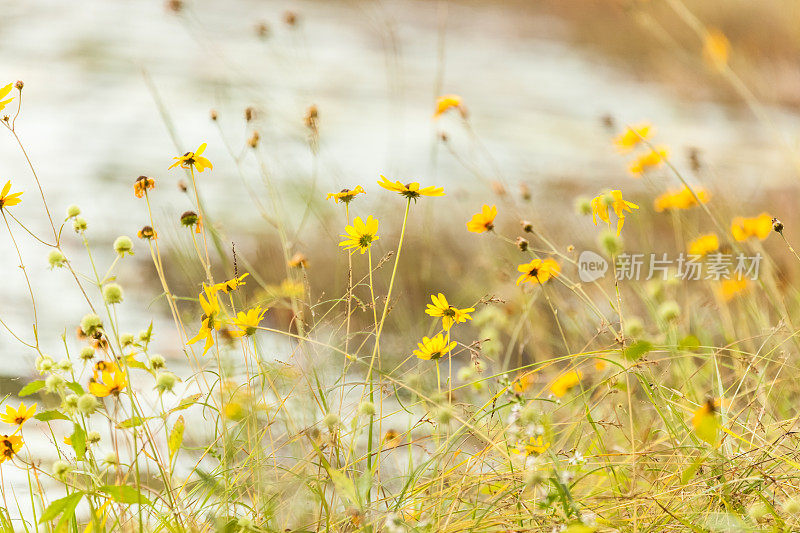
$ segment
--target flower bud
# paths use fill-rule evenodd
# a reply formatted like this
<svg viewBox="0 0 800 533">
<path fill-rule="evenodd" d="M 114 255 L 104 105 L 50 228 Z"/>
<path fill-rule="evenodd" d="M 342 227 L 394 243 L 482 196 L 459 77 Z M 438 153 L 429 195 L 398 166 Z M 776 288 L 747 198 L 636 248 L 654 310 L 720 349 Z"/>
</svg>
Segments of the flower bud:
<svg viewBox="0 0 800 533">
<path fill-rule="evenodd" d="M 152 370 L 156 370 L 161 369 L 165 367 L 165 359 L 162 355 L 158 354 L 154 354 L 149 357 L 148 362 L 149 366 Z"/>
<path fill-rule="evenodd" d="M 74 219 L 73 226 L 76 233 L 82 232 L 86 230 L 88 226 L 87 221 L 82 217 L 79 216 Z"/>
<path fill-rule="evenodd" d="M 21 80 L 17 80 L 14 85 L 17 90 L 22 91 L 22 90 L 24 86 L 24 82 Z"/>
<path fill-rule="evenodd" d="M 117 304 L 122 303 L 123 299 L 123 293 L 122 289 L 120 285 L 115 283 L 107 284 L 103 289 L 103 296 L 106 303 L 111 304 Z"/>
<path fill-rule="evenodd" d="M 180 221 L 182 225 L 189 227 L 193 226 L 198 223 L 199 218 L 196 212 L 190 210 L 183 213 L 180 217 Z"/>
<path fill-rule="evenodd" d="M 676 319 L 680 316 L 680 307 L 677 302 L 673 301 L 666 301 L 659 306 L 658 311 L 658 315 L 661 320 L 666 322 L 670 322 Z"/>
<path fill-rule="evenodd" d="M 171 372 L 164 371 L 166 372 L 160 372 L 156 377 L 156 389 L 160 392 L 158 393 L 171 392 L 172 391 L 178 379 L 176 375 Z"/>
<path fill-rule="evenodd" d="M 103 328 L 102 320 L 97 314 L 93 313 L 89 313 L 83 317 L 80 324 L 81 330 L 86 336 L 92 336 Z"/>
<path fill-rule="evenodd" d="M 111 466 L 117 466 L 119 463 L 118 457 L 116 453 L 114 452 L 109 452 L 104 459 L 105 463 Z"/>
<path fill-rule="evenodd" d="M 152 336 L 151 332 L 148 330 L 141 330 L 138 335 L 140 342 L 147 343 L 151 340 L 151 336 Z"/>
<path fill-rule="evenodd" d="M 780 234 L 782 234 L 782 232 L 784 228 L 784 224 L 778 219 L 773 217 L 772 220 L 772 226 L 774 231 Z"/>
<path fill-rule="evenodd" d="M 35 362 L 35 366 L 37 370 L 42 374 L 49 371 L 53 368 L 54 364 L 53 359 L 48 356 L 45 355 L 37 357 Z"/>
<path fill-rule="evenodd" d="M 608 230 L 606 230 L 599 235 L 598 242 L 600 247 L 608 256 L 612 256 L 616 255 L 622 251 L 623 247 L 622 239 L 613 232 Z"/>
<path fill-rule="evenodd" d="M 444 405 L 437 408 L 433 413 L 435 418 L 440 424 L 445 425 L 449 424 L 453 418 L 455 414 L 451 406 L 447 405 Z"/>
<path fill-rule="evenodd" d="M 360 404 L 358 409 L 360 414 L 364 416 L 375 416 L 376 410 L 374 403 L 366 401 Z"/>
<path fill-rule="evenodd" d="M 73 468 L 70 464 L 65 461 L 61 460 L 56 460 L 52 466 L 52 473 L 54 477 L 63 481 L 67 475 Z"/>
<path fill-rule="evenodd" d="M 77 406 L 78 411 L 85 415 L 90 415 L 98 408 L 99 404 L 98 400 L 91 394 L 82 394 L 78 399 Z"/>
<path fill-rule="evenodd" d="M 95 444 L 99 443 L 101 439 L 101 434 L 97 431 L 88 431 L 86 437 L 86 442 L 90 444 Z"/>
<path fill-rule="evenodd" d="M 63 407 L 67 410 L 71 412 L 77 408 L 78 404 L 79 397 L 75 394 L 69 394 L 64 398 L 63 403 Z"/>
<path fill-rule="evenodd" d="M 65 381 L 64 378 L 57 374 L 50 374 L 45 381 L 45 386 L 48 392 L 55 393 L 62 389 L 65 385 Z"/>
<path fill-rule="evenodd" d="M 80 354 L 80 358 L 85 361 L 86 361 L 90 360 L 94 358 L 95 352 L 94 348 L 93 348 L 89 346 L 85 346 L 81 349 Z"/>
<path fill-rule="evenodd" d="M 129 333 L 122 333 L 119 338 L 121 346 L 126 347 L 131 345 L 135 343 L 135 338 L 133 334 Z"/>
<path fill-rule="evenodd" d="M 529 246 L 529 241 L 522 237 L 518 237 L 516 240 L 516 244 L 519 249 L 524 252 L 528 250 Z"/>
<path fill-rule="evenodd" d="M 57 368 L 63 371 L 68 372 L 72 370 L 73 366 L 72 362 L 68 359 L 66 358 L 62 358 L 57 364 Z"/>
<path fill-rule="evenodd" d="M 48 262 L 50 266 L 50 269 L 63 267 L 66 263 L 66 258 L 63 253 L 59 250 L 55 249 L 56 250 L 52 250 L 48 256 Z"/>
<path fill-rule="evenodd" d="M 323 420 L 323 424 L 327 427 L 331 429 L 336 428 L 340 423 L 340 417 L 335 413 L 331 413 L 326 414 Z"/>
<path fill-rule="evenodd" d="M 68 207 L 66 212 L 67 216 L 68 219 L 77 217 L 81 213 L 81 209 L 77 205 L 73 204 Z"/>
<path fill-rule="evenodd" d="M 117 254 L 122 257 L 127 254 L 133 255 L 133 242 L 129 237 L 125 236 L 118 236 L 112 245 Z"/>
<path fill-rule="evenodd" d="M 578 214 L 583 216 L 588 215 L 592 213 L 591 200 L 586 197 L 578 197 L 575 201 L 575 210 Z"/>
<path fill-rule="evenodd" d="M 532 222 L 526 220 L 522 220 L 520 223 L 524 232 L 528 233 L 532 233 L 533 231 L 533 226 Z"/>
</svg>

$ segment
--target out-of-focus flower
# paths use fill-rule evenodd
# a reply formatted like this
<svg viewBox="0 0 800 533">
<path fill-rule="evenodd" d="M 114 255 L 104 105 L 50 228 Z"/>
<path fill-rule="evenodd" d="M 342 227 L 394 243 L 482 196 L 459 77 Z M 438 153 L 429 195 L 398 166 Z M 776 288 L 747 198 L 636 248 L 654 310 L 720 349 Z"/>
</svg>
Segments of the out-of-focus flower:
<svg viewBox="0 0 800 533">
<path fill-rule="evenodd" d="M 546 259 L 535 259 L 528 263 L 522 264 L 518 266 L 518 271 L 522 273 L 518 278 L 516 282 L 517 285 L 527 282 L 543 284 L 551 278 L 559 275 L 560 271 L 560 265 L 551 257 Z"/>
<path fill-rule="evenodd" d="M 691 188 L 683 187 L 682 189 L 672 190 L 665 193 L 657 197 L 654 201 L 654 209 L 658 212 L 674 209 L 683 210 L 699 205 L 698 202 L 704 204 L 710 200 L 710 194 L 702 187 L 694 189 L 694 195 Z"/>
<path fill-rule="evenodd" d="M 665 147 L 656 147 L 655 149 L 651 149 L 646 153 L 638 157 L 631 162 L 628 167 L 629 172 L 635 177 L 639 177 L 646 172 L 657 167 L 661 166 L 668 156 L 668 149 Z"/>
<path fill-rule="evenodd" d="M 732 300 L 749 289 L 750 283 L 747 278 L 741 276 L 737 276 L 733 278 L 721 280 L 718 289 L 719 294 L 722 299 L 727 302 Z"/>
<path fill-rule="evenodd" d="M 720 400 L 714 400 L 709 398 L 694 412 L 691 422 L 696 434 L 699 438 L 712 446 L 718 445 L 720 424 L 716 413 L 716 408 L 721 404 Z"/>
<path fill-rule="evenodd" d="M 651 138 L 655 131 L 650 123 L 645 122 L 633 126 L 627 127 L 625 131 L 619 135 L 614 139 L 614 143 L 617 149 L 620 153 L 628 153 L 635 147 L 644 140 L 647 140 Z"/>
<path fill-rule="evenodd" d="M 714 28 L 709 28 L 704 38 L 703 53 L 704 58 L 708 65 L 721 72 L 727 66 L 730 52 L 730 42 L 721 30 Z"/>
<path fill-rule="evenodd" d="M 772 217 L 767 213 L 762 213 L 756 217 L 744 218 L 746 217 L 737 217 L 733 219 L 731 227 L 732 234 L 735 240 L 740 241 L 745 241 L 752 237 L 756 237 L 760 240 L 766 239 L 772 230 Z"/>
<path fill-rule="evenodd" d="M 621 190 L 613 190 L 607 195 L 600 195 L 592 199 L 590 203 L 593 217 L 593 224 L 598 225 L 597 218 L 599 218 L 610 226 L 609 209 L 609 205 L 617 216 L 617 236 L 620 235 L 626 217 L 625 212 L 632 212 L 632 209 L 639 209 L 638 205 L 623 199 Z"/>
<path fill-rule="evenodd" d="M 702 256 L 717 250 L 719 247 L 719 240 L 717 235 L 713 233 L 710 234 L 702 235 L 690 243 L 688 249 L 688 253 L 691 255 L 695 255 Z"/>
<path fill-rule="evenodd" d="M 570 389 L 579 384 L 583 376 L 582 372 L 580 370 L 576 369 L 563 374 L 554 381 L 550 388 L 551 392 L 557 397 L 563 397 Z"/>
<path fill-rule="evenodd" d="M 5 99 L 12 89 L 14 84 L 10 83 L 0 89 L 0 111 L 2 111 L 6 106 L 9 103 L 13 100 L 13 97 Z"/>
<path fill-rule="evenodd" d="M 455 108 L 459 111 L 462 117 L 466 117 L 466 109 L 463 104 L 463 100 L 460 95 L 452 94 L 445 94 L 436 99 L 436 107 L 433 118 L 437 119 L 450 110 Z"/>
</svg>

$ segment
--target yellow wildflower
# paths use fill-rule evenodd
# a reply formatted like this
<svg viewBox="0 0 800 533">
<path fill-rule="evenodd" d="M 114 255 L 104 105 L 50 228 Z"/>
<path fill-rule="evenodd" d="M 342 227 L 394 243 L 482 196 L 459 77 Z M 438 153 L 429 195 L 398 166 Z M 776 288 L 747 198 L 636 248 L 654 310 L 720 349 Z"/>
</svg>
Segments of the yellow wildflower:
<svg viewBox="0 0 800 533">
<path fill-rule="evenodd" d="M 617 217 L 617 236 L 619 236 L 625 220 L 625 212 L 632 212 L 632 209 L 638 209 L 639 206 L 623 199 L 622 194 L 620 190 L 613 190 L 607 195 L 600 195 L 592 199 L 590 203 L 593 217 L 593 224 L 598 225 L 597 218 L 599 218 L 610 226 L 610 221 L 608 208 L 609 204 Z"/>
<path fill-rule="evenodd" d="M 24 442 L 20 436 L 14 435 L 0 435 L 0 463 L 10 460 L 20 451 L 23 446 Z"/>
<path fill-rule="evenodd" d="M 452 350 L 457 345 L 456 341 L 450 342 L 449 336 L 445 336 L 440 333 L 433 337 L 434 338 L 423 337 L 422 342 L 417 344 L 419 349 L 413 351 L 414 355 L 423 360 L 435 360 L 440 358 Z"/>
<path fill-rule="evenodd" d="M 463 118 L 466 116 L 466 109 L 463 105 L 463 101 L 460 95 L 453 94 L 445 94 L 436 99 L 436 109 L 433 116 L 435 120 L 451 109 L 458 109 Z"/>
<path fill-rule="evenodd" d="M 540 435 L 533 435 L 535 436 L 530 436 L 527 442 L 523 441 L 519 443 L 511 449 L 512 452 L 517 454 L 534 455 L 540 455 L 544 453 L 549 449 L 550 445 L 549 443 L 545 441 L 544 436 Z"/>
<path fill-rule="evenodd" d="M 21 201 L 20 197 L 24 192 L 10 193 L 11 185 L 11 181 L 7 181 L 6 183 L 0 192 L 0 210 L 4 209 L 2 208 L 13 206 L 19 204 Z"/>
<path fill-rule="evenodd" d="M 528 263 L 522 264 L 518 266 L 518 271 L 522 273 L 518 278 L 516 282 L 517 285 L 527 282 L 543 284 L 551 278 L 559 275 L 560 271 L 560 265 L 551 257 L 546 259 L 535 259 Z"/>
<path fill-rule="evenodd" d="M 407 198 L 415 200 L 421 196 L 444 196 L 444 189 L 440 187 L 431 186 L 420 188 L 420 184 L 416 182 L 405 184 L 399 181 L 391 181 L 381 174 L 381 181 L 377 181 L 379 185 L 384 188 L 391 191 L 396 192 Z"/>
<path fill-rule="evenodd" d="M 772 230 L 772 219 L 768 213 L 762 213 L 758 216 L 749 218 L 741 217 L 734 218 L 732 222 L 731 231 L 736 241 L 745 241 L 752 237 L 756 237 L 760 240 L 766 239 Z"/>
<path fill-rule="evenodd" d="M 681 188 L 683 189 L 671 190 L 657 197 L 654 201 L 654 207 L 657 212 L 674 209 L 684 210 L 699 205 L 698 201 L 703 204 L 707 203 L 710 198 L 709 193 L 703 188 L 696 188 L 693 195 L 691 188 L 685 187 Z"/>
<path fill-rule="evenodd" d="M 252 336 L 256 331 L 260 322 L 263 318 L 267 310 L 259 306 L 249 310 L 246 312 L 239 312 L 233 321 L 233 325 L 239 329 L 229 333 L 234 337 L 248 336 Z"/>
<path fill-rule="evenodd" d="M 579 383 L 583 376 L 582 372 L 576 369 L 561 375 L 554 381 L 550 388 L 552 394 L 559 398 L 564 396 L 568 391 Z"/>
<path fill-rule="evenodd" d="M 204 354 L 213 346 L 214 342 L 213 330 L 219 330 L 222 326 L 222 322 L 217 318 L 220 311 L 220 307 L 215 292 L 210 292 L 210 288 L 204 287 L 205 298 L 203 292 L 199 296 L 199 302 L 203 310 L 203 314 L 201 318 L 201 327 L 197 335 L 187 342 L 188 345 L 193 344 L 204 338 L 205 342 L 203 353 Z"/>
<path fill-rule="evenodd" d="M 20 403 L 19 407 L 15 410 L 11 405 L 7 405 L 5 414 L 0 415 L 0 420 L 9 424 L 21 426 L 35 414 L 37 405 L 36 403 L 26 408 L 25 403 Z"/>
<path fill-rule="evenodd" d="M 177 161 L 169 167 L 169 170 L 178 166 L 185 169 L 189 169 L 193 167 L 199 172 L 202 172 L 206 169 L 213 169 L 213 166 L 209 160 L 202 155 L 208 145 L 206 143 L 202 143 L 195 152 L 187 152 L 183 155 L 178 157 L 172 157 Z"/>
<path fill-rule="evenodd" d="M 142 198 L 146 193 L 147 189 L 154 189 L 155 185 L 155 180 L 146 176 L 139 176 L 136 180 L 134 184 L 134 190 L 136 198 Z"/>
<path fill-rule="evenodd" d="M 459 309 L 449 305 L 443 292 L 437 295 L 431 295 L 432 304 L 428 304 L 425 313 L 433 317 L 441 317 L 444 330 L 449 330 L 455 324 L 465 322 L 472 319 L 468 313 L 473 312 L 475 308 L 469 308 Z"/>
<path fill-rule="evenodd" d="M 377 235 L 378 225 L 378 220 L 369 215 L 365 223 L 359 216 L 355 218 L 353 224 L 345 228 L 346 234 L 339 235 L 345 239 L 338 244 L 346 249 L 359 250 L 362 255 L 368 250 L 373 242 L 379 239 Z"/>
<path fill-rule="evenodd" d="M 719 71 L 723 70 L 728 63 L 730 48 L 730 43 L 726 36 L 718 28 L 709 28 L 704 38 L 703 55 L 708 65 Z"/>
<path fill-rule="evenodd" d="M 227 294 L 230 291 L 237 290 L 241 286 L 246 283 L 242 280 L 250 274 L 246 273 L 238 277 L 219 283 L 218 283 L 206 288 L 206 292 L 213 295 L 218 292 L 222 292 Z"/>
<path fill-rule="evenodd" d="M 651 138 L 654 133 L 654 129 L 651 124 L 647 122 L 632 126 L 627 127 L 625 131 L 614 139 L 614 143 L 620 153 L 628 153 L 643 140 Z"/>
<path fill-rule="evenodd" d="M 141 228 L 137 233 L 137 235 L 140 239 L 144 239 L 148 240 L 153 239 L 157 239 L 157 233 L 151 226 L 147 225 Z"/>
<path fill-rule="evenodd" d="M 492 230 L 494 226 L 493 222 L 497 214 L 497 209 L 495 205 L 491 206 L 483 205 L 481 212 L 474 215 L 471 220 L 466 223 L 467 228 L 469 232 L 480 233 Z"/>
<path fill-rule="evenodd" d="M 717 235 L 713 233 L 701 236 L 689 243 L 688 252 L 691 255 L 696 255 L 701 256 L 717 250 L 719 247 L 719 240 Z"/>
<path fill-rule="evenodd" d="M 14 84 L 10 83 L 0 89 L 0 111 L 2 111 L 6 106 L 9 103 L 13 100 L 13 97 L 5 99 L 12 89 L 13 85 Z"/>
<path fill-rule="evenodd" d="M 365 190 L 359 185 L 353 190 L 345 188 L 337 193 L 329 193 L 326 198 L 328 200 L 333 198 L 336 203 L 342 202 L 348 204 L 359 194 L 365 194 Z"/>
<path fill-rule="evenodd" d="M 109 364 L 98 376 L 90 378 L 88 389 L 90 393 L 97 397 L 105 397 L 111 395 L 118 396 L 127 385 L 127 380 L 123 371 L 115 364 Z"/>
<path fill-rule="evenodd" d="M 707 399 L 693 414 L 692 421 L 692 425 L 697 435 L 700 439 L 713 446 L 718 445 L 720 423 L 716 414 L 716 409 L 720 404 L 720 400 Z"/>
<path fill-rule="evenodd" d="M 633 160 L 629 165 L 628 170 L 635 177 L 639 177 L 647 171 L 661 166 L 668 156 L 668 151 L 666 147 L 657 147 L 649 151 Z"/>
<path fill-rule="evenodd" d="M 723 300 L 727 302 L 732 300 L 739 295 L 749 289 L 750 283 L 747 278 L 740 276 L 733 277 L 735 278 L 721 280 L 718 289 L 718 293 Z"/>
</svg>

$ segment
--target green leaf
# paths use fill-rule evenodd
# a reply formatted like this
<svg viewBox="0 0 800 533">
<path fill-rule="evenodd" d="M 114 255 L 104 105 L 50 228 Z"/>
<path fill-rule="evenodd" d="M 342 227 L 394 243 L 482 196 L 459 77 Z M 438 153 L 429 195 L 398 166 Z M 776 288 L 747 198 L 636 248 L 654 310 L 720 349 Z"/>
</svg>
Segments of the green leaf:
<svg viewBox="0 0 800 533">
<path fill-rule="evenodd" d="M 128 485 L 107 485 L 100 488 L 99 490 L 109 495 L 110 498 L 117 502 L 131 504 L 152 505 L 152 502 L 140 493 L 135 487 Z"/>
<path fill-rule="evenodd" d="M 74 511 L 84 494 L 83 492 L 77 492 L 54 501 L 46 508 L 40 518 L 39 523 L 43 523 L 51 521 L 59 515 L 63 513 L 66 515 L 71 515 Z"/>
<path fill-rule="evenodd" d="M 49 410 L 35 414 L 34 418 L 40 421 L 44 421 L 45 422 L 55 420 L 70 420 L 67 416 L 56 410 Z"/>
<path fill-rule="evenodd" d="M 689 335 L 681 340 L 678 344 L 678 349 L 692 352 L 697 350 L 700 346 L 700 342 L 698 338 L 693 335 Z"/>
<path fill-rule="evenodd" d="M 641 340 L 636 342 L 632 345 L 626 348 L 624 352 L 624 356 L 629 360 L 635 361 L 639 359 L 649 352 L 653 349 L 653 344 L 650 342 L 645 340 Z"/>
<path fill-rule="evenodd" d="M 67 382 L 66 385 L 73 393 L 79 396 L 83 395 L 85 392 L 81 385 L 74 381 L 70 381 L 72 382 Z"/>
<path fill-rule="evenodd" d="M 705 460 L 705 456 L 701 455 L 685 470 L 681 475 L 681 484 L 685 485 L 693 478 L 698 470 Z"/>
<path fill-rule="evenodd" d="M 147 418 L 143 418 L 136 416 L 134 416 L 119 423 L 115 426 L 119 429 L 125 429 L 139 426 L 144 424 Z"/>
<path fill-rule="evenodd" d="M 37 380 L 27 384 L 21 390 L 18 394 L 19 397 L 23 397 L 28 396 L 37 392 L 45 387 L 45 381 L 41 380 Z"/>
<path fill-rule="evenodd" d="M 76 423 L 73 427 L 73 432 L 70 436 L 71 445 L 76 454 L 76 458 L 79 460 L 83 460 L 85 456 L 86 446 L 86 434 L 83 428 Z"/>
<path fill-rule="evenodd" d="M 202 395 L 201 393 L 197 393 L 185 398 L 180 402 L 178 406 L 170 410 L 170 413 L 186 409 L 190 407 L 196 403 L 196 402 Z"/>
<path fill-rule="evenodd" d="M 337 492 L 346 499 L 353 505 L 359 505 L 358 496 L 355 486 L 352 480 L 348 478 L 346 474 L 338 470 L 329 469 L 328 472 L 331 479 Z"/>
<path fill-rule="evenodd" d="M 174 425 L 171 431 L 168 439 L 169 455 L 170 463 L 182 444 L 185 426 L 185 422 L 183 416 L 179 416 Z"/>
</svg>

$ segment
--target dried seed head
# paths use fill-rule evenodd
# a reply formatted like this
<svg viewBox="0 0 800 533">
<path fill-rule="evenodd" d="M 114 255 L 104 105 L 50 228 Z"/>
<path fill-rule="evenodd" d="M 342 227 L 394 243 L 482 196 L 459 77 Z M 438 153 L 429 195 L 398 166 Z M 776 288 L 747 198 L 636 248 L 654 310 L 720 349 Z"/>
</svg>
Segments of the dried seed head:
<svg viewBox="0 0 800 533">
<path fill-rule="evenodd" d="M 209 116 L 212 121 L 217 121 L 218 119 L 218 114 L 217 110 L 213 109 L 211 109 L 209 113 Z"/>
<path fill-rule="evenodd" d="M 21 80 L 17 80 L 14 85 L 17 90 L 22 91 L 22 90 L 24 86 L 24 82 Z"/>
<path fill-rule="evenodd" d="M 254 107 L 250 106 L 249 106 L 245 109 L 244 114 L 245 118 L 247 122 L 248 122 L 252 121 L 255 117 L 255 111 Z"/>
<path fill-rule="evenodd" d="M 528 250 L 529 246 L 529 241 L 522 237 L 518 237 L 516 240 L 516 244 L 519 249 L 524 252 Z"/>
<path fill-rule="evenodd" d="M 260 137 L 260 133 L 259 135 L 258 131 L 254 131 L 250 137 L 247 142 L 250 147 L 252 148 L 256 148 L 258 144 Z"/>
<path fill-rule="evenodd" d="M 780 234 L 782 234 L 782 232 L 784 228 L 784 224 L 777 218 L 773 217 L 772 220 L 772 226 L 774 231 Z"/>
<path fill-rule="evenodd" d="M 528 233 L 532 233 L 533 231 L 533 225 L 530 221 L 524 220 L 522 220 L 521 223 L 522 228 L 524 232 Z"/>
<path fill-rule="evenodd" d="M 196 212 L 190 210 L 185 212 L 181 215 L 180 220 L 181 224 L 188 227 L 194 226 L 198 222 L 199 218 Z"/>
</svg>

